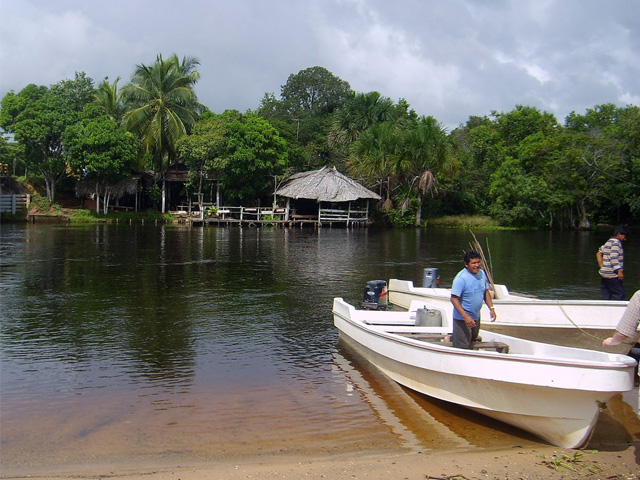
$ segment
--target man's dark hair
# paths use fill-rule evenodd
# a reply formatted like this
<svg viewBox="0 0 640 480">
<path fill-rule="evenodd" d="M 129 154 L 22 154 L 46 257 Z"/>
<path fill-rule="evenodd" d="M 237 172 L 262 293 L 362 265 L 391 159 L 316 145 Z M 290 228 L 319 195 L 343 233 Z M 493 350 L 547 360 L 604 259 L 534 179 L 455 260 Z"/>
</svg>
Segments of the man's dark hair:
<svg viewBox="0 0 640 480">
<path fill-rule="evenodd" d="M 613 235 L 616 236 L 619 234 L 626 235 L 626 236 L 630 235 L 630 228 L 625 225 L 620 225 L 615 228 L 614 233 Z"/>
<path fill-rule="evenodd" d="M 465 265 L 469 263 L 473 259 L 477 258 L 481 258 L 481 255 L 475 250 L 469 250 L 465 253 L 464 260 Z"/>
</svg>

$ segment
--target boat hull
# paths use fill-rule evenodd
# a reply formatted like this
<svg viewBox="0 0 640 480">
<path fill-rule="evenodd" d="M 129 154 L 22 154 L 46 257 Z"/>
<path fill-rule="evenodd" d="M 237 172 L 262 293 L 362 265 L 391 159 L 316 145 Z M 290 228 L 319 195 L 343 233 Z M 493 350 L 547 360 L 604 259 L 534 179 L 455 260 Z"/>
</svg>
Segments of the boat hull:
<svg viewBox="0 0 640 480">
<path fill-rule="evenodd" d="M 544 343 L 603 351 L 602 340 L 614 334 L 616 326 L 628 304 L 626 301 L 582 300 L 543 300 L 510 294 L 504 286 L 498 285 L 498 296 L 493 301 L 498 319 L 491 323 L 489 309 L 484 305 L 481 310 L 482 328 L 485 330 Z M 453 308 L 450 301 L 450 289 L 414 287 L 413 282 L 391 279 L 389 283 L 388 294 L 390 303 L 407 310 L 413 300 L 423 301 L 443 309 L 446 315 L 450 316 Z M 606 347 L 606 351 L 627 354 L 632 345 L 623 344 L 615 347 Z"/>
<path fill-rule="evenodd" d="M 334 301 L 334 322 L 342 338 L 360 354 L 392 379 L 402 385 L 429 396 L 461 405 L 534 434 L 552 444 L 566 448 L 577 448 L 585 444 L 597 420 L 601 406 L 612 397 L 633 387 L 633 373 L 635 362 L 628 357 L 592 352 L 604 356 L 594 363 L 587 361 L 589 354 L 574 348 L 582 359 L 575 361 L 555 359 L 550 361 L 540 359 L 536 361 L 521 355 L 503 354 L 463 350 L 424 343 L 390 334 L 381 327 L 371 327 L 356 318 L 360 313 L 343 302 Z M 602 362 L 603 357 L 615 359 L 609 366 Z"/>
</svg>

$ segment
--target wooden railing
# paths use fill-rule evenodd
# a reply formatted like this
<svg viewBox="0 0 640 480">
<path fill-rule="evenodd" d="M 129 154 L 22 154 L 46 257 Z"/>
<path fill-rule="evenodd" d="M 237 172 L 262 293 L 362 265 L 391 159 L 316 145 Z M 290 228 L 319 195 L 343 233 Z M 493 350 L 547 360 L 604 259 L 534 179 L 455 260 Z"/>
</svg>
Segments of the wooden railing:
<svg viewBox="0 0 640 480">
<path fill-rule="evenodd" d="M 368 223 L 368 209 L 320 209 L 318 213 L 305 215 L 299 214 L 294 210 L 287 212 L 287 208 L 277 207 L 229 207 L 225 206 L 217 207 L 205 202 L 200 203 L 195 202 L 190 205 L 180 205 L 176 213 L 189 214 L 200 219 L 211 219 L 234 220 L 242 222 L 299 221 L 326 223 Z"/>
<path fill-rule="evenodd" d="M 15 215 L 17 211 L 22 210 L 27 211 L 29 207 L 30 203 L 30 194 L 2 194 L 0 197 L 0 213 L 10 213 L 13 215 Z"/>
<path fill-rule="evenodd" d="M 368 222 L 368 210 L 353 210 L 331 209 L 320 209 L 319 219 L 321 223 L 327 222 L 328 223 L 334 222 L 351 223 Z"/>
</svg>

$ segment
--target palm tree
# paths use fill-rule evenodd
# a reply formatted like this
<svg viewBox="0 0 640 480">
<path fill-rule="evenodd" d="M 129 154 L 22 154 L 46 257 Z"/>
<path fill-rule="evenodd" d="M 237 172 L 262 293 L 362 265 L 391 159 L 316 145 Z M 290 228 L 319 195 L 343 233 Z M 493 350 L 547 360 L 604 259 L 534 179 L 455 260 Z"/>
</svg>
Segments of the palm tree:
<svg viewBox="0 0 640 480">
<path fill-rule="evenodd" d="M 118 125 L 122 125 L 125 112 L 125 102 L 121 91 L 118 91 L 118 83 L 121 77 L 117 77 L 111 85 L 106 77 L 100 85 L 99 85 L 94 96 L 94 102 L 103 109 L 105 113 L 118 123 Z"/>
<path fill-rule="evenodd" d="M 378 182 L 382 185 L 386 185 L 386 199 L 384 203 L 384 208 L 392 208 L 392 202 L 390 198 L 392 183 L 397 177 L 399 164 L 397 156 L 400 137 L 400 131 L 397 124 L 390 122 L 383 122 L 374 124 L 361 133 L 355 142 L 351 143 L 350 154 L 350 172 L 355 175 L 367 178 L 372 182 Z"/>
<path fill-rule="evenodd" d="M 342 144 L 348 145 L 357 140 L 358 136 L 364 132 L 370 127 L 375 124 L 390 121 L 394 118 L 395 112 L 393 101 L 387 97 L 383 97 L 380 93 L 374 91 L 367 93 L 362 93 L 354 94 L 348 102 L 340 109 L 335 114 L 332 123 L 328 139 L 331 146 Z"/>
<path fill-rule="evenodd" d="M 165 60 L 161 54 L 157 56 L 155 64 L 151 66 L 142 64 L 137 66 L 131 82 L 123 88 L 123 94 L 128 106 L 124 119 L 124 125 L 126 129 L 140 136 L 143 144 L 152 157 L 154 172 L 163 179 L 162 185 L 162 211 L 164 211 L 166 200 L 164 174 L 168 166 L 174 165 L 177 157 L 177 143 L 180 138 L 190 133 L 203 107 L 198 101 L 193 87 L 199 78 L 199 73 L 196 69 L 200 62 L 194 57 L 184 57 L 181 62 L 175 54 Z"/>
<path fill-rule="evenodd" d="M 400 154 L 398 156 L 398 164 L 396 169 L 408 185 L 410 191 L 416 189 L 419 205 L 416 214 L 416 225 L 420 225 L 421 219 L 423 198 L 427 193 L 436 191 L 437 173 L 456 174 L 457 162 L 452 154 L 450 142 L 445 129 L 432 116 L 420 118 L 412 127 L 405 130 Z"/>
</svg>

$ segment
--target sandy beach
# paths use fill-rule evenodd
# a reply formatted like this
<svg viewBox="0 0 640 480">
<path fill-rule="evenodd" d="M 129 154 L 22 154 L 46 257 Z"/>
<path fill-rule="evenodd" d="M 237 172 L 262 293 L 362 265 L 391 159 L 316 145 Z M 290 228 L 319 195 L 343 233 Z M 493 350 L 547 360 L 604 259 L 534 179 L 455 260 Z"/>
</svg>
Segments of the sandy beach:
<svg viewBox="0 0 640 480">
<path fill-rule="evenodd" d="M 640 442 L 632 442 L 628 446 L 599 450 L 570 450 L 544 445 L 534 448 L 520 448 L 515 446 L 508 450 L 486 450 L 439 452 L 435 454 L 417 453 L 408 454 L 342 458 L 273 457 L 256 459 L 252 461 L 205 464 L 195 463 L 191 465 L 167 465 L 160 467 L 120 468 L 113 466 L 80 467 L 55 474 L 37 474 L 22 476 L 2 476 L 3 479 L 76 480 L 110 479 L 117 480 L 200 480 L 273 479 L 360 479 L 381 480 L 398 479 L 403 480 L 448 479 L 470 480 L 481 479 L 505 480 L 518 479 L 572 479 L 633 480 L 640 478 Z"/>
<path fill-rule="evenodd" d="M 198 435 L 192 429 L 187 448 L 174 437 L 154 436 L 148 445 L 128 443 L 123 435 L 115 435 L 107 428 L 99 428 L 86 440 L 75 435 L 60 438 L 54 456 L 50 446 L 38 445 L 31 440 L 13 445 L 2 442 L 0 478 L 4 480 L 93 480 L 97 479 L 142 480 L 331 479 L 470 480 L 490 479 L 494 480 L 563 479 L 640 480 L 640 417 L 621 397 L 611 402 L 601 415 L 587 446 L 583 450 L 563 449 L 549 445 L 529 435 L 495 423 L 478 414 L 451 422 L 447 410 L 432 410 L 438 406 L 419 396 L 414 399 L 469 441 L 447 442 L 453 437 L 460 439 L 453 431 L 446 435 L 426 435 L 410 422 L 411 417 L 431 430 L 438 425 L 415 414 L 421 410 L 403 408 L 403 403 L 398 401 L 388 404 L 424 440 L 432 439 L 437 442 L 410 443 L 407 436 L 382 435 L 374 428 L 366 429 L 350 444 L 332 434 L 297 439 L 291 444 L 269 441 L 261 445 L 242 442 L 233 447 L 230 438 L 211 444 L 211 437 Z M 414 398 L 410 396 L 389 395 L 393 398 Z M 636 388 L 631 394 L 638 395 Z"/>
</svg>

